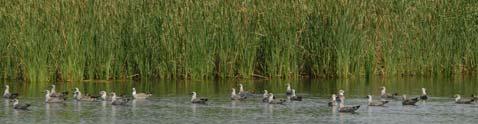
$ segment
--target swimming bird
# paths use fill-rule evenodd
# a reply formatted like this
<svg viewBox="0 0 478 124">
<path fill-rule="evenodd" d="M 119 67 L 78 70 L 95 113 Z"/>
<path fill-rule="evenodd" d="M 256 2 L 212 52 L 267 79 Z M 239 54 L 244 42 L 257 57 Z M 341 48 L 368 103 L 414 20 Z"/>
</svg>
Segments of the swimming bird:
<svg viewBox="0 0 478 124">
<path fill-rule="evenodd" d="M 336 98 L 337 98 L 336 94 L 332 94 L 332 95 L 329 102 L 328 101 L 328 106 L 331 107 L 336 106 L 337 105 L 337 101 Z"/>
<path fill-rule="evenodd" d="M 111 104 L 114 105 L 127 105 L 130 100 L 131 99 L 119 97 L 116 96 L 115 92 L 112 92 L 111 95 L 112 95 L 111 100 L 112 101 Z"/>
<path fill-rule="evenodd" d="M 28 106 L 29 108 L 30 104 L 19 103 L 18 99 L 13 99 L 12 101 L 13 103 L 14 109 L 27 110 L 28 110 Z"/>
<path fill-rule="evenodd" d="M 378 101 L 374 101 L 372 100 L 372 96 L 370 95 L 367 96 L 368 100 L 368 106 L 383 106 L 389 102 L 390 101 L 382 100 Z"/>
<path fill-rule="evenodd" d="M 51 89 L 50 94 L 51 97 L 57 97 L 66 98 L 69 93 L 70 92 L 62 92 L 60 93 L 56 92 L 55 88 L 57 87 L 55 85 L 51 85 Z"/>
<path fill-rule="evenodd" d="M 287 86 L 286 92 L 286 96 L 288 96 L 292 95 L 292 89 L 290 83 L 288 83 Z"/>
<path fill-rule="evenodd" d="M 339 90 L 338 92 L 338 96 L 336 98 L 336 102 L 343 102 L 340 100 L 345 99 L 344 93 L 346 92 L 343 90 Z"/>
<path fill-rule="evenodd" d="M 80 101 L 95 101 L 95 99 L 87 95 L 83 96 L 78 88 L 75 88 L 74 97 L 75 100 Z"/>
<path fill-rule="evenodd" d="M 411 105 L 416 106 L 416 104 L 419 100 L 419 98 L 417 97 L 412 99 L 408 99 L 405 94 L 401 97 L 403 98 L 402 105 Z"/>
<path fill-rule="evenodd" d="M 386 98 L 395 99 L 399 98 L 397 97 L 398 95 L 398 93 L 391 94 L 387 93 L 386 94 L 386 89 L 383 85 L 381 88 L 381 98 Z"/>
<path fill-rule="evenodd" d="M 153 95 L 150 93 L 137 93 L 135 88 L 133 88 L 133 90 L 132 95 L 134 99 L 144 99 L 149 97 Z"/>
<path fill-rule="evenodd" d="M 51 97 L 51 93 L 48 89 L 47 91 L 46 89 L 45 94 L 46 92 L 45 97 L 45 102 L 48 103 L 61 103 L 65 101 L 66 99 L 67 98 L 57 97 Z"/>
<path fill-rule="evenodd" d="M 475 98 L 469 99 L 462 99 L 460 95 L 458 94 L 456 94 L 455 97 L 455 103 L 458 104 L 472 104 L 475 100 Z"/>
<path fill-rule="evenodd" d="M 266 90 L 264 90 L 263 98 L 262 101 L 264 102 L 268 102 L 269 96 L 268 91 Z"/>
<path fill-rule="evenodd" d="M 346 113 L 355 113 L 360 107 L 360 105 L 354 106 L 345 106 L 344 103 L 345 97 L 342 97 L 340 98 L 339 107 L 337 108 L 339 112 Z"/>
<path fill-rule="evenodd" d="M 276 100 L 278 99 L 274 99 L 274 95 L 271 93 L 269 93 L 268 103 L 271 104 L 283 104 L 287 101 L 283 99 Z"/>
<path fill-rule="evenodd" d="M 242 84 L 239 84 L 239 94 L 240 96 L 245 98 L 253 96 L 252 95 L 252 94 L 244 90 L 244 88 Z"/>
<path fill-rule="evenodd" d="M 16 99 L 18 97 L 18 93 L 10 93 L 9 90 L 9 85 L 5 85 L 5 90 L 4 91 L 3 98 L 14 99 Z"/>
<path fill-rule="evenodd" d="M 98 100 L 105 101 L 110 101 L 111 99 L 111 97 L 108 97 L 106 91 L 100 91 L 100 96 Z"/>
<path fill-rule="evenodd" d="M 191 103 L 196 104 L 207 104 L 205 103 L 209 100 L 206 98 L 198 98 L 197 95 L 199 95 L 195 92 L 190 93 L 192 94 Z"/>
<path fill-rule="evenodd" d="M 231 97 L 230 95 L 231 100 L 244 100 L 248 97 L 244 97 L 236 94 L 236 92 L 234 88 L 232 88 Z"/>
<path fill-rule="evenodd" d="M 428 98 L 428 94 L 427 96 L 426 89 L 424 88 L 422 88 L 422 95 L 420 97 L 421 100 L 427 100 Z"/>
<path fill-rule="evenodd" d="M 292 95 L 289 97 L 291 101 L 302 101 L 302 96 L 296 96 L 295 91 L 295 89 L 292 89 Z"/>
</svg>

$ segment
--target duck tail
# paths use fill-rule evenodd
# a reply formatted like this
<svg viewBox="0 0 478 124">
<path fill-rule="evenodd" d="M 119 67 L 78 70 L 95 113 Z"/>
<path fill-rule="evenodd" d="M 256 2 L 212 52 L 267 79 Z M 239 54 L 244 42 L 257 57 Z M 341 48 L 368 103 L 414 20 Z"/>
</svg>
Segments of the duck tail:
<svg viewBox="0 0 478 124">
<path fill-rule="evenodd" d="M 203 98 L 199 100 L 205 101 L 208 101 L 208 98 Z"/>
</svg>

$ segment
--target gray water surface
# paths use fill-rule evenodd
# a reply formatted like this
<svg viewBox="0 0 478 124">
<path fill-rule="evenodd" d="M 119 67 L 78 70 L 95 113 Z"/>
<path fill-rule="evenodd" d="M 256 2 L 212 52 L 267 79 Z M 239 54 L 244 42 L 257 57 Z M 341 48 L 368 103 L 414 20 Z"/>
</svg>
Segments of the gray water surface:
<svg viewBox="0 0 478 124">
<path fill-rule="evenodd" d="M 451 96 L 458 93 L 463 94 L 475 94 L 476 80 L 451 80 L 439 82 L 430 80 L 420 80 L 399 80 L 385 81 L 381 80 L 363 81 L 288 81 L 214 82 L 179 82 L 169 81 L 147 82 L 96 82 L 56 83 L 58 92 L 78 87 L 86 93 L 94 94 L 102 90 L 113 91 L 129 95 L 131 87 L 136 87 L 137 91 L 152 92 L 154 96 L 145 100 L 134 100 L 127 106 L 113 106 L 106 102 L 78 102 L 70 100 L 62 104 L 45 104 L 42 91 L 48 88 L 49 83 L 39 86 L 40 84 L 11 82 L 3 83 L 11 85 L 11 91 L 16 91 L 23 95 L 19 98 L 21 103 L 31 103 L 30 111 L 15 110 L 8 100 L 2 100 L 3 103 L 0 108 L 0 123 L 5 124 L 38 124 L 89 123 L 113 124 L 134 123 L 138 124 L 175 123 L 310 123 L 380 123 L 384 124 L 399 123 L 478 123 L 478 104 L 464 105 L 456 105 Z M 369 93 L 377 97 L 381 86 L 387 86 L 389 91 L 409 94 L 411 96 L 419 96 L 421 87 L 426 87 L 432 96 L 430 100 L 418 103 L 418 106 L 402 106 L 400 101 L 392 101 L 384 107 L 366 107 L 367 100 L 363 97 Z M 285 105 L 269 105 L 261 102 L 260 94 L 263 89 L 267 89 L 276 94 L 278 98 L 285 98 L 285 83 L 291 83 L 298 91 L 298 95 L 304 96 L 304 100 L 300 102 L 289 102 Z M 340 89 L 344 89 L 347 98 L 346 105 L 362 105 L 356 114 L 339 113 L 327 105 L 329 95 Z M 243 101 L 229 101 L 230 88 L 237 87 L 238 82 L 244 84 L 246 89 L 257 94 L 259 96 Z M 191 104 L 189 95 L 191 91 L 196 91 L 203 97 L 208 97 L 210 102 L 206 105 Z"/>
</svg>

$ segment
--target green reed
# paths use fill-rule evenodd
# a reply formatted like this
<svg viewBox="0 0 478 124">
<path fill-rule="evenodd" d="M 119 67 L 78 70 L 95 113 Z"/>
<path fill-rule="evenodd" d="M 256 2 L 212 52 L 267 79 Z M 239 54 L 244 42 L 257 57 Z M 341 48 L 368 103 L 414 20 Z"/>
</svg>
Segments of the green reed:
<svg viewBox="0 0 478 124">
<path fill-rule="evenodd" d="M 192 0 L 145 0 L 103 1 L 85 0 L 59 1 L 24 0 L 20 1 L 0 1 L 0 70 L 1 79 L 13 79 L 47 81 L 104 80 L 143 79 L 169 79 L 282 78 L 289 79 L 305 77 L 316 78 L 347 78 L 367 76 L 443 76 L 468 75 L 478 72 L 478 2 L 467 0 L 443 0 L 433 1 L 411 0 L 370 1 L 366 0 L 311 0 L 293 1 L 283 0 L 253 0 L 235 1 L 213 0 L 202 1 Z"/>
</svg>

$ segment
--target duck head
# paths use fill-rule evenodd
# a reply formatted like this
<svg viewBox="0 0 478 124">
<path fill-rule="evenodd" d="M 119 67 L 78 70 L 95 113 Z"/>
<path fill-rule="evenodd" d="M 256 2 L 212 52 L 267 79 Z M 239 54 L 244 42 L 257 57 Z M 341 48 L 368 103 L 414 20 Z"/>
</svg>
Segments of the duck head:
<svg viewBox="0 0 478 124">
<path fill-rule="evenodd" d="M 132 88 L 132 95 L 135 96 L 136 94 L 136 89 L 134 88 Z"/>
<path fill-rule="evenodd" d="M 372 96 L 371 95 L 367 95 L 367 98 L 370 103 L 372 100 Z"/>
<path fill-rule="evenodd" d="M 192 96 L 191 101 L 195 100 L 197 97 L 197 93 L 195 92 L 190 93 L 192 94 Z"/>
<path fill-rule="evenodd" d="M 289 82 L 287 85 L 287 91 L 291 91 L 291 86 Z"/>
<path fill-rule="evenodd" d="M 244 91 L 243 86 L 242 84 L 239 84 L 239 89 L 240 87 L 239 91 L 242 92 Z"/>
<path fill-rule="evenodd" d="M 337 96 L 335 95 L 337 94 L 332 94 L 331 99 L 332 101 L 336 101 Z"/>
<path fill-rule="evenodd" d="M 7 94 L 9 94 L 9 87 L 10 86 L 6 85 L 5 86 L 4 96 Z"/>
<path fill-rule="evenodd" d="M 457 101 L 461 99 L 461 96 L 458 94 L 456 94 L 454 95 L 455 101 Z"/>
<path fill-rule="evenodd" d="M 426 90 L 425 88 L 422 88 L 422 95 L 427 95 Z"/>
<path fill-rule="evenodd" d="M 407 98 L 405 94 L 403 94 L 402 97 L 403 100 L 406 100 Z"/>
<path fill-rule="evenodd" d="M 345 91 L 343 90 L 339 90 L 339 95 L 342 96 L 343 96 Z"/>
<path fill-rule="evenodd" d="M 263 98 L 268 97 L 268 91 L 266 90 L 264 90 L 264 91 L 263 97 L 265 97 Z"/>
<path fill-rule="evenodd" d="M 117 97 L 115 92 L 112 92 L 110 93 L 112 97 L 111 98 L 112 101 L 114 101 L 118 98 Z"/>
<path fill-rule="evenodd" d="M 269 93 L 268 100 L 268 102 L 274 101 L 273 100 L 274 97 L 272 93 Z"/>
<path fill-rule="evenodd" d="M 386 89 L 383 85 L 380 89 L 381 89 L 381 93 L 382 97 L 384 95 L 386 95 Z"/>
<path fill-rule="evenodd" d="M 292 96 L 296 96 L 295 93 L 295 89 L 292 89 Z"/>
<path fill-rule="evenodd" d="M 51 93 L 54 93 L 55 91 L 55 87 L 56 87 L 53 83 L 51 86 Z"/>
<path fill-rule="evenodd" d="M 235 88 L 232 88 L 232 90 L 231 95 L 233 96 L 237 95 L 236 94 Z"/>
</svg>

